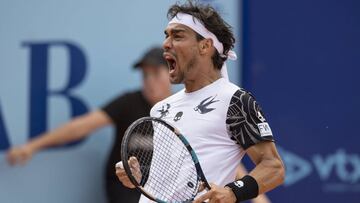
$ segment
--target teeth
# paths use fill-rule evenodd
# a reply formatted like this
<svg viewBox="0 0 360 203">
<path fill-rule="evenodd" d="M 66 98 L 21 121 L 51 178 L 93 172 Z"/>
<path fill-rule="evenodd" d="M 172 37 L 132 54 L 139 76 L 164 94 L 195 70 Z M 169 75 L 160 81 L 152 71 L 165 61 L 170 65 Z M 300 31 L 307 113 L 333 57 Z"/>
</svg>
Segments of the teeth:
<svg viewBox="0 0 360 203">
<path fill-rule="evenodd" d="M 168 60 L 168 62 L 170 70 L 176 69 L 175 68 L 176 61 L 175 63 L 175 61 L 171 59 L 172 60 Z"/>
</svg>

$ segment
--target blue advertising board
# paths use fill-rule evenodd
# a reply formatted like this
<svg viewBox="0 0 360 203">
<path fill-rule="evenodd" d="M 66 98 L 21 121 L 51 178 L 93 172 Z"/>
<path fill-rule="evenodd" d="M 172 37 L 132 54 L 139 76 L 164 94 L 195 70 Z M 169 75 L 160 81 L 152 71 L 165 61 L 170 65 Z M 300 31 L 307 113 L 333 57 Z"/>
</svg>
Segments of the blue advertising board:
<svg viewBox="0 0 360 203">
<path fill-rule="evenodd" d="M 271 125 L 287 169 L 285 185 L 269 193 L 272 200 L 277 203 L 284 202 L 300 203 L 307 202 L 342 202 L 351 203 L 360 202 L 360 134 L 359 127 L 360 103 L 360 11 L 360 2 L 355 0 L 338 1 L 334 0 L 314 0 L 291 1 L 284 0 L 270 1 L 245 0 L 243 6 L 243 86 L 254 94 L 264 110 Z"/>
</svg>

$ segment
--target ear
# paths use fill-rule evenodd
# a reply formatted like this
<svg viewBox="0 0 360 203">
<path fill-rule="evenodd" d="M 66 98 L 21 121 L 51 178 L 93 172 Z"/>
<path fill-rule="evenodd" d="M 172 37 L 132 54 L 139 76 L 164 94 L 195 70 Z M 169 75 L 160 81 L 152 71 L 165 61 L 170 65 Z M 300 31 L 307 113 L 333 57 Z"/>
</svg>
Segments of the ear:
<svg viewBox="0 0 360 203">
<path fill-rule="evenodd" d="M 206 55 L 211 53 L 213 48 L 213 43 L 211 39 L 204 39 L 200 41 L 199 46 L 199 51 L 200 55 Z"/>
</svg>

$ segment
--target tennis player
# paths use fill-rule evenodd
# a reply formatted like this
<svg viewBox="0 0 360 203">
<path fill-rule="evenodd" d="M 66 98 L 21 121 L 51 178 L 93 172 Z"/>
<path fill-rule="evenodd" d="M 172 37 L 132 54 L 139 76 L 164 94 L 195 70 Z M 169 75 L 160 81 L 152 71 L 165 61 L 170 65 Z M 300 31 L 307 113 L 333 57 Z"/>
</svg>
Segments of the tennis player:
<svg viewBox="0 0 360 203">
<path fill-rule="evenodd" d="M 199 203 L 207 200 L 211 202 L 222 202 L 226 203 L 239 202 L 254 198 L 282 184 L 285 174 L 284 166 L 275 146 L 272 132 L 259 105 L 251 94 L 228 81 L 225 60 L 230 59 L 235 61 L 236 55 L 232 50 L 235 41 L 231 28 L 211 6 L 198 4 L 189 1 L 183 5 L 175 4 L 168 11 L 169 23 L 165 30 L 164 55 L 169 67 L 170 82 L 174 84 L 184 83 L 185 88 L 177 93 L 157 103 L 151 110 L 150 115 L 154 117 L 158 117 L 176 126 L 188 140 L 198 156 L 206 178 L 211 184 L 212 189 L 196 198 L 195 203 Z M 256 165 L 249 174 L 242 177 L 237 177 L 237 166 L 246 152 Z M 132 187 L 122 169 L 117 169 L 118 178 L 127 186 Z M 142 203 L 151 201 L 142 196 L 139 201 Z"/>
</svg>

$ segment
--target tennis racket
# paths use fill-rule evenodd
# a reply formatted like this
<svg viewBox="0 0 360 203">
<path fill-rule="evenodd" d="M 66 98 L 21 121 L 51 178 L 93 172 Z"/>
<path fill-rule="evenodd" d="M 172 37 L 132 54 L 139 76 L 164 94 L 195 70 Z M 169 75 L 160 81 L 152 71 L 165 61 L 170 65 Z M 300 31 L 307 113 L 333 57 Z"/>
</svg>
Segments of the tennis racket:
<svg viewBox="0 0 360 203">
<path fill-rule="evenodd" d="M 123 167 L 130 180 L 140 192 L 153 201 L 161 203 L 168 202 L 192 202 L 202 188 L 210 190 L 210 186 L 205 177 L 196 154 L 184 136 L 174 127 L 165 121 L 158 118 L 149 117 L 145 117 L 137 120 L 130 125 L 125 133 L 122 141 L 121 150 L 122 161 Z"/>
</svg>

